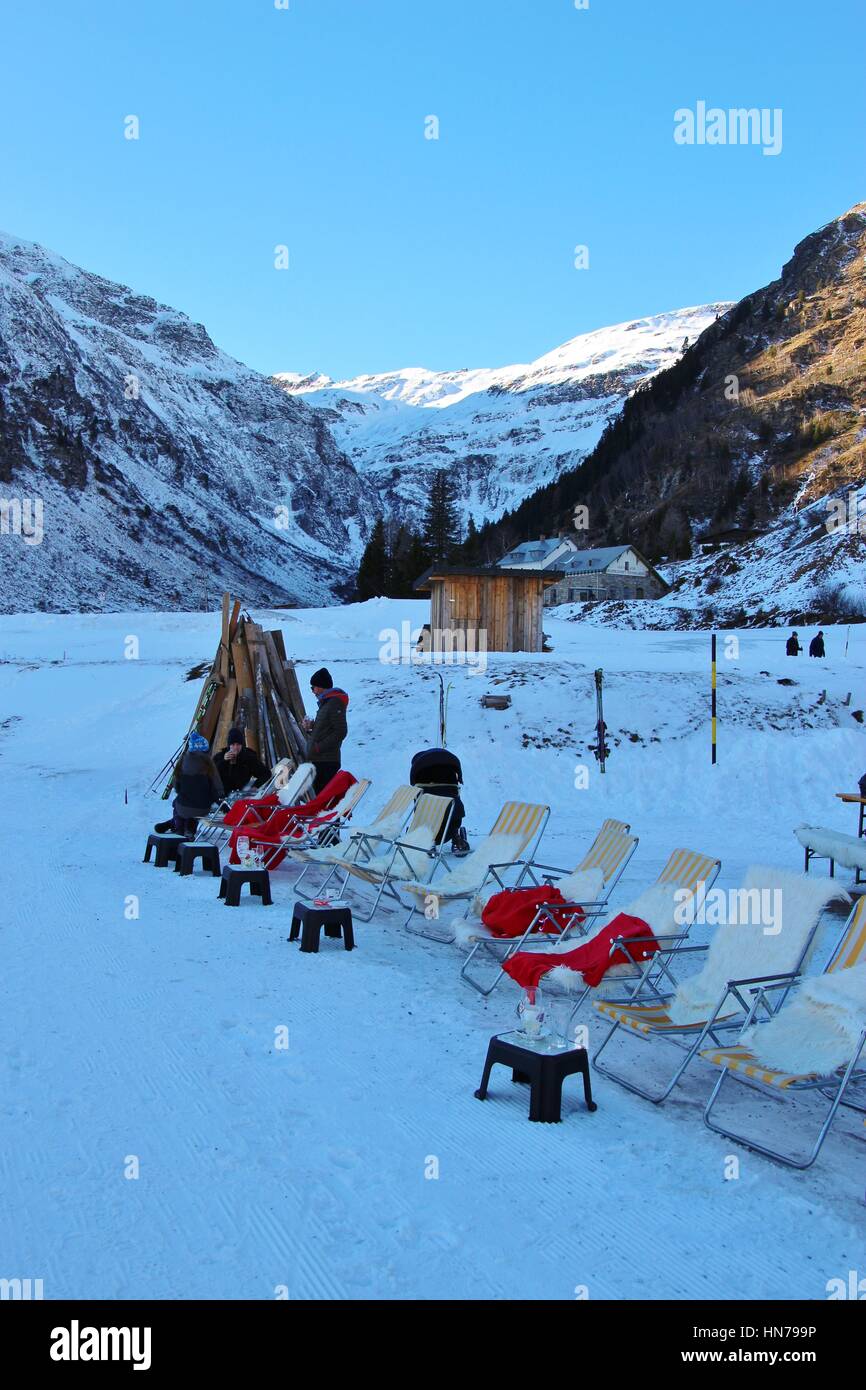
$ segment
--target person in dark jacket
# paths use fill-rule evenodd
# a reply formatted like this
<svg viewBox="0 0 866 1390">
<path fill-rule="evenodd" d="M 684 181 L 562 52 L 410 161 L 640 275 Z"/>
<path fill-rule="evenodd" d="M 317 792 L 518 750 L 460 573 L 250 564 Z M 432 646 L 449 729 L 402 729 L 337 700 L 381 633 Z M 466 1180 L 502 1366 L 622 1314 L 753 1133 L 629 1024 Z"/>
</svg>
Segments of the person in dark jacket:
<svg viewBox="0 0 866 1390">
<path fill-rule="evenodd" d="M 823 658 L 825 654 L 823 631 L 819 631 L 817 635 L 812 640 L 809 647 L 809 657 Z"/>
<path fill-rule="evenodd" d="M 799 654 L 802 649 L 799 642 L 798 635 L 795 630 L 786 642 L 786 654 L 789 656 L 795 656 Z"/>
<path fill-rule="evenodd" d="M 330 672 L 325 668 L 320 668 L 311 678 L 311 689 L 318 702 L 318 708 L 315 720 L 305 720 L 305 728 L 309 735 L 305 757 L 315 766 L 314 794 L 320 792 L 341 766 L 341 747 L 348 731 L 346 714 L 349 698 L 345 691 L 334 687 Z"/>
<path fill-rule="evenodd" d="M 235 727 L 229 731 L 226 749 L 216 755 L 214 762 L 226 795 L 243 789 L 252 781 L 257 787 L 268 780 L 271 773 L 253 750 L 245 747 L 244 733 L 242 729 Z"/>
<path fill-rule="evenodd" d="M 194 839 L 197 830 L 198 819 L 207 813 L 213 803 L 223 797 L 224 789 L 211 754 L 208 742 L 201 734 L 194 733 L 189 736 L 186 752 L 175 780 L 176 798 L 173 804 L 172 831 Z"/>
</svg>

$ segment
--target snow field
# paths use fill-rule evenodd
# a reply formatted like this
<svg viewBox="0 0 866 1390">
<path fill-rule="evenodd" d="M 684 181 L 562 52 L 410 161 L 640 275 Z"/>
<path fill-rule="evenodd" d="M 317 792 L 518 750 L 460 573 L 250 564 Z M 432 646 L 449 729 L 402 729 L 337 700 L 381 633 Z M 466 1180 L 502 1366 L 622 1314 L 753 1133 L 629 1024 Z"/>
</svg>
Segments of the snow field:
<svg viewBox="0 0 866 1390">
<path fill-rule="evenodd" d="M 146 835 L 165 805 L 143 792 L 184 732 L 199 687 L 183 675 L 213 651 L 218 622 L 213 614 L 0 617 L 0 763 L 10 812 L 0 874 L 4 976 L 1 1178 L 14 1214 L 0 1236 L 0 1276 L 44 1278 L 46 1297 L 273 1298 L 469 1298 L 603 1298 L 816 1298 L 863 1261 L 864 1130 L 851 1112 L 838 1121 L 814 1170 L 793 1174 L 708 1133 L 700 1116 L 714 1073 L 697 1064 L 661 1110 L 595 1076 L 596 1114 L 585 1113 L 574 1081 L 559 1126 L 529 1125 L 526 1094 L 497 1069 L 487 1104 L 474 1100 L 489 1035 L 513 1024 L 518 991 L 508 983 L 485 1003 L 459 982 L 460 952 L 406 935 L 395 913 L 358 926 L 355 954 L 325 942 L 317 957 L 288 946 L 293 872 L 273 874 L 275 907 L 223 908 L 210 876 L 183 880 L 140 862 Z M 802 854 L 791 831 L 801 820 L 854 832 L 854 813 L 833 798 L 866 771 L 864 729 L 850 715 L 862 698 L 866 632 L 855 627 L 845 662 L 842 630 L 827 630 L 828 660 L 785 659 L 782 631 L 741 632 L 739 658 L 719 666 L 719 766 L 709 768 L 709 635 L 611 631 L 547 618 L 553 655 L 491 655 L 484 675 L 451 668 L 448 744 L 463 760 L 470 841 L 483 835 L 505 798 L 537 799 L 553 806 L 541 858 L 573 866 L 605 814 L 629 820 L 641 841 L 613 905 L 625 906 L 681 844 L 722 857 L 721 886 L 735 887 L 752 861 L 799 869 Z M 422 670 L 380 664 L 380 631 L 426 620 L 426 604 L 381 600 L 359 606 L 256 615 L 282 627 L 305 692 L 311 670 L 324 662 L 351 697 L 344 767 L 373 779 L 363 820 L 407 777 L 411 753 L 437 742 L 438 682 Z M 607 720 L 616 743 L 604 779 L 585 750 L 593 732 L 592 670 L 605 668 Z M 792 1140 L 814 1112 L 807 1103 L 769 1108 Z M 477 701 L 486 689 L 512 692 L 510 711 L 483 711 Z M 647 1069 L 667 1063 L 669 1048 L 644 1045 Z M 827 918 L 821 948 L 829 950 L 844 918 Z M 140 660 L 123 660 L 124 637 L 139 636 Z M 575 789 L 578 764 L 590 767 L 588 790 Z M 727 1155 L 739 1158 L 739 1178 L 725 1181 Z"/>
</svg>

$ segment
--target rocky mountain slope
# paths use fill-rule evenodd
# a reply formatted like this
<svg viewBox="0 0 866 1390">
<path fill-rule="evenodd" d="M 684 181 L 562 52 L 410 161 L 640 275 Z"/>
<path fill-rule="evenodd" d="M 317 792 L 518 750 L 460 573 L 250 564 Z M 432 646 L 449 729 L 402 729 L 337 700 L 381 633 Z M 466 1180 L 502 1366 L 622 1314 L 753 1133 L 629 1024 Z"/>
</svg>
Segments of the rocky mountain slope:
<svg viewBox="0 0 866 1390">
<path fill-rule="evenodd" d="M 5 612 L 42 607 L 54 610 L 122 607 L 195 607 L 224 586 L 253 603 L 321 603 L 330 601 L 354 573 L 362 541 L 378 504 L 372 489 L 342 454 L 319 414 L 215 347 L 205 330 L 175 310 L 76 267 L 33 244 L 0 233 L 0 502 L 7 503 L 0 526 L 0 606 Z M 18 534 L 16 504 L 23 504 L 23 528 L 31 537 Z"/>
<path fill-rule="evenodd" d="M 682 561 L 673 572 L 676 590 L 667 602 L 759 619 L 770 615 L 863 616 L 866 562 L 866 203 L 861 203 L 800 242 L 777 280 L 749 295 L 709 326 L 677 363 L 635 391 L 584 463 L 526 501 L 506 523 L 488 529 L 483 541 L 493 552 L 544 527 L 569 526 L 576 503 L 589 508 L 591 545 L 630 539 L 653 558 Z M 700 541 L 709 531 L 744 531 L 742 542 L 704 555 Z"/>
<path fill-rule="evenodd" d="M 471 515 L 478 525 L 497 518 L 586 457 L 629 393 L 640 383 L 678 358 L 686 340 L 691 341 L 730 306 L 719 303 L 636 320 L 580 335 L 529 364 L 440 372 L 414 368 L 338 381 L 323 376 L 281 372 L 273 378 L 291 395 L 300 397 L 314 408 L 358 469 L 378 490 L 386 514 L 416 526 L 424 512 L 433 473 L 447 466 L 455 485 L 458 505 L 464 524 Z"/>
</svg>

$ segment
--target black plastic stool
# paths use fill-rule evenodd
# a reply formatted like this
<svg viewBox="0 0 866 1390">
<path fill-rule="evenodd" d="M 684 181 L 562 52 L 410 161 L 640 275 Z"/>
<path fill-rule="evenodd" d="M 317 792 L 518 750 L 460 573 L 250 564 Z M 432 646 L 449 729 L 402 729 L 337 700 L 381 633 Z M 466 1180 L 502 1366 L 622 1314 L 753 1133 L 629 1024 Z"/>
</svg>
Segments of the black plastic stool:
<svg viewBox="0 0 866 1390">
<path fill-rule="evenodd" d="M 175 871 L 182 876 L 187 876 L 192 874 L 196 859 L 201 858 L 203 869 L 209 869 L 213 877 L 221 877 L 221 869 L 219 853 L 219 847 L 213 843 L 187 842 L 182 843 L 179 855 L 175 864 Z"/>
<path fill-rule="evenodd" d="M 559 1122 L 561 1118 L 561 1098 L 563 1081 L 568 1075 L 582 1073 L 586 1106 L 590 1112 L 598 1109 L 592 1098 L 589 1062 L 587 1049 L 571 1047 L 549 1052 L 537 1050 L 506 1039 L 520 1036 L 513 1032 L 492 1037 L 489 1043 L 481 1084 L 475 1095 L 479 1100 L 485 1100 L 491 1069 L 496 1064 L 512 1066 L 512 1083 L 531 1084 L 529 1121 Z"/>
<path fill-rule="evenodd" d="M 249 884 L 251 896 L 259 896 L 263 905 L 272 905 L 269 874 L 268 870 L 263 868 L 249 868 L 239 867 L 229 864 L 222 868 L 219 897 L 225 900 L 225 905 L 237 907 L 240 902 L 241 889 L 244 883 Z"/>
<path fill-rule="evenodd" d="M 319 953 L 320 933 L 323 927 L 326 937 L 338 939 L 342 936 L 345 949 L 349 951 L 355 948 L 351 908 L 327 907 L 298 902 L 294 905 L 289 941 L 295 941 L 300 933 L 301 939 L 300 951 L 304 952 Z"/>
<path fill-rule="evenodd" d="M 167 867 L 170 862 L 176 863 L 179 855 L 180 847 L 184 842 L 185 836 L 169 833 L 153 833 L 148 836 L 146 849 L 143 862 L 150 862 L 151 850 L 155 848 L 155 868 Z"/>
</svg>

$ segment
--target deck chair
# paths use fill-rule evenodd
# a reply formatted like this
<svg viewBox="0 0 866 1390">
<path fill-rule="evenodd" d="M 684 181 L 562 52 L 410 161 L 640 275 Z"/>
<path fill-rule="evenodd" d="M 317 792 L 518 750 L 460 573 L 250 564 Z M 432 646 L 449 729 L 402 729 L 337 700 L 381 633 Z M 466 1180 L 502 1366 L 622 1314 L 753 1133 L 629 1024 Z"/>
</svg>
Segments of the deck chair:
<svg viewBox="0 0 866 1390">
<path fill-rule="evenodd" d="M 357 858 L 340 859 L 337 867 L 345 872 L 337 896 L 342 897 L 351 878 L 368 883 L 376 890 L 371 908 L 366 915 L 355 914 L 366 922 L 372 919 L 383 896 L 387 896 L 402 907 L 396 885 L 408 879 L 422 885 L 431 878 L 440 861 L 454 805 L 452 799 L 422 792 L 418 797 L 407 829 L 391 842 L 386 841 L 384 853 L 361 860 Z"/>
<path fill-rule="evenodd" d="M 239 816 L 235 817 L 227 824 L 225 816 L 205 817 L 200 822 L 196 841 L 223 844 L 237 825 L 260 825 L 268 818 L 274 808 L 273 798 L 279 794 L 283 804 L 292 805 L 301 803 L 309 798 L 315 775 L 315 769 L 312 763 L 301 763 L 289 773 L 289 760 L 283 758 L 275 767 L 268 782 L 250 794 L 241 793 L 230 800 L 230 807 L 240 801 L 246 802 Z M 265 798 L 271 798 L 266 806 L 261 804 Z"/>
<path fill-rule="evenodd" d="M 497 938 L 487 934 L 482 923 L 464 939 L 472 943 L 461 968 L 461 978 L 485 997 L 490 995 L 504 975 L 503 962 L 521 949 L 530 936 L 543 934 L 561 941 L 575 933 L 584 935 L 605 909 L 612 892 L 637 847 L 638 839 L 628 834 L 629 825 L 609 818 L 603 823 L 590 848 L 573 871 L 532 863 L 526 876 L 535 887 L 540 883 L 537 874 L 541 872 L 541 882 L 554 885 L 574 874 L 597 869 L 601 872 L 602 889 L 598 899 L 584 902 L 568 901 L 551 905 L 541 904 L 521 937 Z M 494 974 L 479 975 L 472 970 L 473 959 L 480 956 L 479 963 L 486 957 L 493 959 Z M 564 911 L 567 915 L 564 924 L 561 919 Z"/>
<path fill-rule="evenodd" d="M 287 857 L 294 861 L 303 858 L 304 852 L 330 842 L 330 836 L 338 837 L 339 831 L 345 827 L 355 809 L 372 784 L 368 779 L 359 779 L 352 784 L 341 799 L 330 809 L 321 812 L 308 821 L 295 820 L 289 824 L 278 838 L 271 842 L 258 839 L 254 830 L 249 833 L 252 846 L 258 844 L 263 850 L 263 867 L 270 869 Z"/>
<path fill-rule="evenodd" d="M 764 1031 L 784 1020 L 798 1006 L 799 992 L 768 1020 L 755 1026 L 763 1000 L 764 988 L 758 988 L 743 1027 L 743 1037 L 749 1034 L 748 1042 L 702 1050 L 701 1058 L 722 1070 L 705 1107 L 704 1122 L 712 1131 L 791 1167 L 804 1170 L 814 1164 L 841 1104 L 863 1113 L 866 1106 L 844 1098 L 849 1086 L 866 1084 L 866 1067 L 860 1065 L 866 1038 L 866 1026 L 851 1047 L 847 1061 L 827 1073 L 820 1070 L 791 1073 L 766 1065 L 761 1059 L 761 1038 Z M 805 1091 L 818 1092 L 831 1102 L 813 1145 L 805 1157 L 773 1148 L 771 1144 L 722 1125 L 711 1119 L 712 1112 L 727 1081 L 733 1081 L 777 1098 L 791 1097 Z M 861 897 L 851 912 L 839 943 L 824 972 L 828 976 L 856 968 L 858 972 L 866 970 L 866 897 Z M 815 1046 L 816 1038 L 813 1031 L 807 1040 Z M 778 986 L 771 982 L 765 987 L 767 991 Z"/>
<path fill-rule="evenodd" d="M 754 988 L 776 981 L 788 987 L 766 1001 L 766 1008 L 780 1007 L 810 958 L 824 911 L 832 898 L 847 897 L 844 889 L 822 881 L 807 881 L 804 876 L 757 866 L 748 871 L 739 894 L 750 894 L 768 885 L 807 897 L 789 930 L 770 935 L 759 923 L 719 926 L 709 944 L 681 946 L 678 957 L 703 955 L 703 973 L 686 984 L 686 993 L 670 992 L 646 1002 L 593 999 L 593 1008 L 610 1027 L 591 1060 L 594 1068 L 625 1088 L 656 1104 L 664 1103 L 708 1039 L 717 1046 L 724 1044 L 722 1034 L 741 1029 L 752 1005 Z M 646 1050 L 640 1048 L 641 1065 L 628 1074 L 598 1060 L 616 1034 L 646 1041 L 662 1039 L 675 1045 L 680 1052 L 680 1062 L 662 1084 L 649 1089 L 640 1084 L 633 1072 L 645 1073 Z M 748 977 L 725 979 L 725 963 L 731 964 L 733 933 L 740 935 L 753 927 L 747 941 L 760 974 Z M 696 997 L 705 1001 L 716 987 L 720 988 L 714 1006 L 701 1013 L 691 1001 Z M 710 983 L 702 988 L 702 978 Z"/>
<path fill-rule="evenodd" d="M 347 839 L 325 846 L 313 847 L 305 852 L 305 865 L 292 887 L 302 898 L 315 897 L 322 893 L 346 861 L 364 861 L 384 852 L 387 846 L 392 845 L 406 826 L 421 790 L 406 784 L 397 788 L 369 826 L 352 828 Z M 313 890 L 302 890 L 300 885 L 308 871 L 318 865 L 328 869 L 325 877 Z"/>
<path fill-rule="evenodd" d="M 669 884 L 672 891 L 680 890 L 684 921 L 675 923 L 682 930 L 668 933 L 655 932 L 651 937 L 615 941 L 610 949 L 624 954 L 626 961 L 615 966 L 605 979 L 604 990 L 616 990 L 616 998 L 628 1002 L 638 998 L 643 1002 L 660 1002 L 664 997 L 664 990 L 675 991 L 678 984 L 673 968 L 681 951 L 687 943 L 691 925 L 686 908 L 691 894 L 695 907 L 702 902 L 721 871 L 721 861 L 690 850 L 678 849 L 672 853 L 650 890 Z M 575 1017 L 591 993 L 592 986 L 584 984 L 578 972 L 568 971 L 575 979 L 567 988 L 562 980 L 555 982 L 545 976 L 544 992 L 567 993 L 576 998 L 571 1018 Z M 555 943 L 551 955 L 573 949 L 573 942 Z M 644 959 L 640 948 L 656 943 L 660 949 Z M 639 898 L 631 907 L 638 906 Z"/>
<path fill-rule="evenodd" d="M 412 896 L 412 905 L 404 924 L 411 933 L 442 942 L 451 942 L 455 931 L 432 928 L 425 914 L 425 906 L 431 896 L 435 898 L 435 913 L 441 905 L 467 901 L 465 917 L 469 914 L 474 899 L 490 882 L 503 889 L 507 886 L 506 875 L 517 873 L 515 887 L 522 883 L 543 835 L 550 813 L 549 806 L 513 801 L 504 804 L 489 833 L 470 854 L 457 860 L 456 869 L 440 857 L 437 867 L 444 870 L 434 885 L 429 879 L 401 884 L 401 888 Z M 425 926 L 411 926 L 415 912 L 420 912 Z"/>
</svg>

